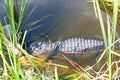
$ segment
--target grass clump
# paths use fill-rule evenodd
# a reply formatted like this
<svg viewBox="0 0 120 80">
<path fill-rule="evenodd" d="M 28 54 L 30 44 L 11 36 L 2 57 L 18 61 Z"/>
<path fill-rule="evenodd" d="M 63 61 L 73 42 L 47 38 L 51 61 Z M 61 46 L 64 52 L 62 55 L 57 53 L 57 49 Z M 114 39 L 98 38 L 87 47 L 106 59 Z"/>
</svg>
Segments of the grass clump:
<svg viewBox="0 0 120 80">
<path fill-rule="evenodd" d="M 55 69 L 55 75 L 48 77 L 46 76 L 45 78 L 44 71 L 42 75 L 41 72 L 38 66 L 32 58 L 37 59 L 35 58 L 24 50 L 23 47 L 23 46 L 27 31 L 24 32 L 22 37 L 22 41 L 19 40 L 21 36 L 20 35 L 22 28 L 22 21 L 25 15 L 30 4 L 30 1 L 28 0 L 20 0 L 22 1 L 14 0 L 4 0 L 4 3 L 6 7 L 7 14 L 8 14 L 7 16 L 9 20 L 9 24 L 11 27 L 11 29 L 12 35 L 11 35 L 8 37 L 6 37 L 1 21 L 0 24 L 0 57 L 1 62 L 0 67 L 1 72 L 0 75 L 0 79 L 6 80 L 43 80 L 47 78 L 48 79 L 52 79 L 56 78 L 56 80 L 58 80 L 57 72 Z M 42 20 L 38 20 L 33 24 L 32 22 L 31 25 L 32 25 Z M 19 5 L 18 3 L 19 1 Z M 6 25 L 8 25 L 7 23 Z M 39 61 L 41 61 L 40 59 Z M 32 67 L 32 71 L 31 69 Z"/>
<path fill-rule="evenodd" d="M 26 32 L 25 32 L 23 37 L 22 40 L 21 45 L 19 42 L 19 32 L 20 34 L 22 20 L 24 16 L 29 5 L 29 1 L 27 0 L 22 0 L 21 3 L 20 7 L 19 7 L 20 11 L 16 11 L 16 9 L 16 8 L 18 5 L 19 4 L 14 2 L 18 0 L 4 0 L 4 4 L 5 4 L 8 15 L 9 21 L 10 27 L 11 25 L 12 34 L 9 38 L 9 40 L 4 33 L 3 27 L 1 22 L 0 25 L 0 52 L 2 63 L 0 68 L 2 69 L 3 73 L 1 73 L 1 78 L 5 79 L 16 80 L 26 80 L 26 78 L 24 68 L 22 68 L 21 63 L 21 55 L 27 55 L 27 56 L 31 61 L 34 65 L 34 63 L 31 58 L 26 51 L 22 48 L 23 44 L 26 34 Z M 15 18 L 15 14 L 16 16 L 17 14 L 17 19 Z M 16 14 L 14 13 L 16 12 Z"/>
<path fill-rule="evenodd" d="M 108 65 L 109 80 L 113 80 L 115 76 L 113 76 L 114 72 L 114 68 L 112 67 L 114 62 L 116 61 L 116 55 L 112 54 L 115 52 L 115 48 L 116 46 L 111 44 L 115 43 L 115 42 L 117 39 L 119 43 L 119 36 L 118 38 L 117 28 L 118 24 L 117 23 L 119 19 L 118 20 L 119 8 L 119 4 L 120 4 L 119 0 L 95 0 L 94 2 L 96 6 L 97 13 L 100 23 L 101 29 L 103 36 L 104 41 L 106 49 L 106 53 Z M 107 26 L 106 28 L 104 22 L 103 17 L 101 11 L 101 9 L 105 11 L 106 13 L 106 20 Z M 115 53 L 118 55 L 119 55 L 119 53 Z"/>
</svg>

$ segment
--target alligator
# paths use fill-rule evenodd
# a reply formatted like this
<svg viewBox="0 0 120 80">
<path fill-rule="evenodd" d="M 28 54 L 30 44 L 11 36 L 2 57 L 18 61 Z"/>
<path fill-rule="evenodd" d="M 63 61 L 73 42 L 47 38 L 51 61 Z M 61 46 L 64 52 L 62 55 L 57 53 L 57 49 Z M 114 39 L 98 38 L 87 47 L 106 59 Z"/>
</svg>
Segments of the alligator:
<svg viewBox="0 0 120 80">
<path fill-rule="evenodd" d="M 30 45 L 29 50 L 30 48 L 30 53 L 40 53 L 38 54 L 52 53 L 54 55 L 58 55 L 56 54 L 63 52 L 61 53 L 72 54 L 84 54 L 94 51 L 101 50 L 105 49 L 105 45 L 103 40 L 102 39 L 86 38 L 70 38 L 62 41 L 56 42 L 58 43 L 43 42 L 34 42 Z M 118 48 L 120 43 L 119 42 L 119 41 L 115 43 L 115 48 Z"/>
<path fill-rule="evenodd" d="M 86 38 L 70 38 L 68 39 L 54 43 L 46 42 L 34 42 L 30 45 L 29 50 L 30 48 L 30 53 L 35 53 L 44 54 L 50 52 L 54 54 L 52 55 L 57 55 L 57 54 L 62 52 L 68 54 L 85 54 L 92 51 L 100 50 L 105 48 L 104 41 L 100 39 Z"/>
</svg>

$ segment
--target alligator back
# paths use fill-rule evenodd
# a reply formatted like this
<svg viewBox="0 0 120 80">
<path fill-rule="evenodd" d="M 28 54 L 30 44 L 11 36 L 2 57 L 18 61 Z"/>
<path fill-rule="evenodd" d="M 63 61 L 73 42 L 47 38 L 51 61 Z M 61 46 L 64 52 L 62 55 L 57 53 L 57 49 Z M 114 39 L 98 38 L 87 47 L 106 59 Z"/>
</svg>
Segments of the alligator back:
<svg viewBox="0 0 120 80">
<path fill-rule="evenodd" d="M 92 51 L 99 50 L 104 48 L 104 44 L 103 40 L 94 39 L 86 38 L 70 38 L 72 39 L 68 39 L 61 42 L 59 49 L 59 51 L 69 53 L 82 53 L 80 54 L 86 53 Z"/>
<path fill-rule="evenodd" d="M 46 53 L 50 52 L 54 55 L 56 55 L 61 52 L 68 54 L 68 53 L 71 54 L 75 53 L 76 54 L 84 54 L 88 52 L 99 50 L 103 49 L 104 48 L 104 44 L 103 40 L 98 39 L 86 38 L 71 38 L 66 40 L 60 41 L 57 43 L 40 42 L 35 42 L 30 45 L 30 49 L 31 53 L 35 53 L 34 52 L 43 54 Z"/>
</svg>

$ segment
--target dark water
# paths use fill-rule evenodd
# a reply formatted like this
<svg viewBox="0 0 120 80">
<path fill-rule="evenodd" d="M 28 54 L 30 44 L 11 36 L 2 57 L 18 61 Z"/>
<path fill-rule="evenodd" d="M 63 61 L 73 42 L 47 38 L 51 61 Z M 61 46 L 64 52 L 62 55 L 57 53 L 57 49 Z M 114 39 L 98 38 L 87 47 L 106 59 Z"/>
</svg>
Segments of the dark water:
<svg viewBox="0 0 120 80">
<path fill-rule="evenodd" d="M 85 2 L 85 0 L 35 0 L 37 1 L 32 1 L 34 2 L 30 5 L 33 7 L 36 6 L 35 10 L 34 11 L 28 20 L 28 22 L 38 19 L 39 19 L 47 15 L 51 15 L 34 26 L 35 27 L 37 27 L 42 24 L 43 26 L 35 30 L 28 33 L 27 39 L 28 39 L 27 41 L 32 39 L 38 36 L 42 33 L 46 34 L 52 41 L 56 40 L 60 40 L 65 39 L 71 37 L 91 37 L 100 38 L 102 37 L 101 34 L 100 26 L 98 20 L 98 19 L 95 15 L 92 3 L 88 2 Z"/>
<path fill-rule="evenodd" d="M 44 36 L 40 37 L 42 33 L 43 34 L 47 35 L 52 41 L 58 40 L 61 40 L 72 37 L 87 37 L 102 38 L 100 27 L 98 19 L 95 15 L 93 5 L 91 2 L 87 2 L 84 0 L 31 0 L 31 3 L 29 8 L 23 21 L 23 25 L 23 30 L 27 30 L 26 29 L 29 31 L 26 38 L 26 42 L 32 41 L 34 39 L 40 38 L 37 40 L 39 40 L 46 37 Z M 3 0 L 0 0 L 0 7 L 1 11 L 0 12 L 0 18 L 3 22 L 3 16 L 7 16 L 6 15 L 3 2 Z M 41 21 L 36 24 L 32 26 L 26 27 L 24 25 L 25 25 L 31 22 L 40 19 L 42 19 Z M 32 9 L 34 11 L 31 13 Z M 43 19 L 45 16 L 47 16 L 47 17 Z"/>
</svg>

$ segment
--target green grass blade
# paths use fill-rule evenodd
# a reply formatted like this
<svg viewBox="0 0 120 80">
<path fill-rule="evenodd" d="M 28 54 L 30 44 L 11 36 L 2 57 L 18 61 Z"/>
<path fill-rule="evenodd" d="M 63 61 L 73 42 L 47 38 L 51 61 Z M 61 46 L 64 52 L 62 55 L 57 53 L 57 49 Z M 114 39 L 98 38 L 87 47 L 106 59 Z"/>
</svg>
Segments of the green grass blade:
<svg viewBox="0 0 120 80">
<path fill-rule="evenodd" d="M 100 23 L 102 33 L 105 45 L 106 48 L 107 46 L 107 40 L 105 28 L 104 23 L 101 12 L 100 7 L 98 0 L 96 0 L 95 3 L 96 3 L 96 7 L 98 14 L 98 16 Z"/>
</svg>

